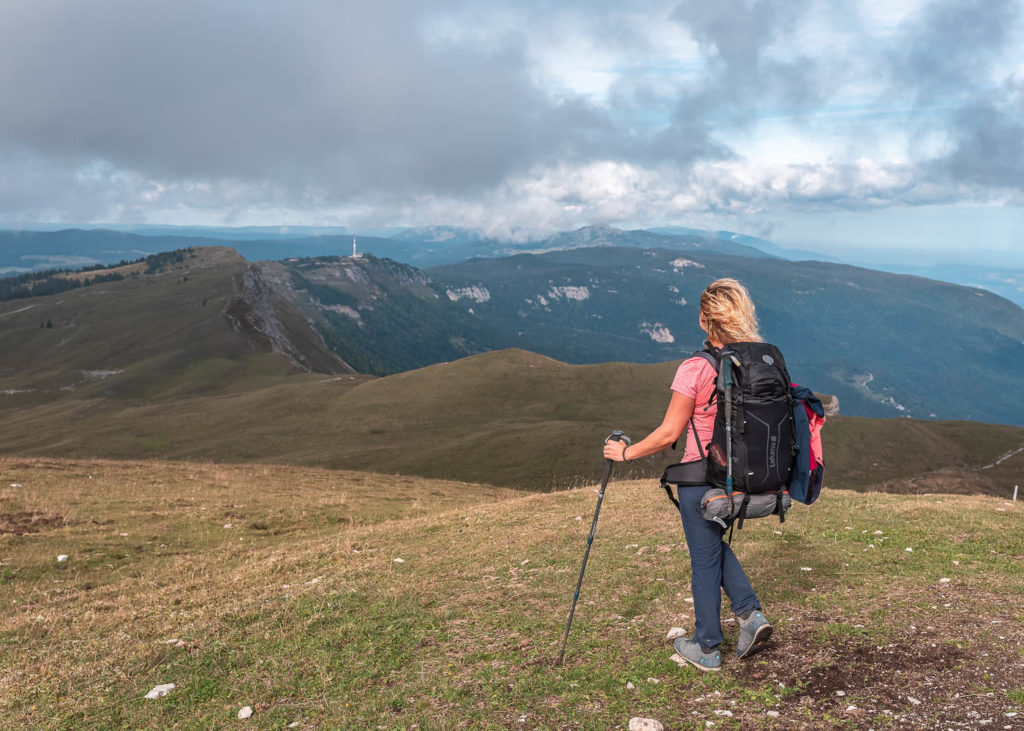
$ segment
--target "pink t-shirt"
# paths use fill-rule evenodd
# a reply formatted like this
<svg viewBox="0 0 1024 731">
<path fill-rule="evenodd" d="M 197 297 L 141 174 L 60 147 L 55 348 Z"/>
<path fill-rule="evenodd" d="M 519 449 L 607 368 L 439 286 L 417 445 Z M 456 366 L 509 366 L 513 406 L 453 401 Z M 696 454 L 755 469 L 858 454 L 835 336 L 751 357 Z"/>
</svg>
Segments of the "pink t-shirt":
<svg viewBox="0 0 1024 731">
<path fill-rule="evenodd" d="M 717 410 L 717 397 L 709 407 L 708 402 L 715 390 L 716 370 L 704 357 L 696 356 L 684 361 L 679 367 L 671 385 L 671 389 L 695 400 L 693 418 L 697 433 L 706 452 L 706 446 L 711 441 L 715 417 Z M 687 437 L 682 461 L 687 462 L 700 459 L 700 452 L 687 422 Z"/>
</svg>

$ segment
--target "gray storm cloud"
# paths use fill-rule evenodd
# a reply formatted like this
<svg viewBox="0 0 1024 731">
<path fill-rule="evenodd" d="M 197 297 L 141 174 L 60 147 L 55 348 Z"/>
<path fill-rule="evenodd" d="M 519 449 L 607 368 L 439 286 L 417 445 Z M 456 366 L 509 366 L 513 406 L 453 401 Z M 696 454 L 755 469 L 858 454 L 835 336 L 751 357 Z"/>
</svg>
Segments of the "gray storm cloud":
<svg viewBox="0 0 1024 731">
<path fill-rule="evenodd" d="M 699 99 L 705 102 L 741 110 L 750 108 L 752 101 L 768 97 L 792 105 L 813 105 L 820 100 L 821 83 L 814 77 L 818 66 L 808 58 L 802 57 L 786 61 L 775 60 L 765 53 L 768 48 L 789 36 L 812 4 L 811 0 L 721 0 L 712 3 L 705 0 L 683 0 L 672 13 L 671 18 L 688 28 L 710 62 L 712 73 L 705 83 Z"/>
<path fill-rule="evenodd" d="M 121 0 L 22 2 L 0 1 L 0 218 L 143 220 L 151 207 L 165 211 L 320 210 L 352 204 L 371 219 L 430 205 L 437 216 L 444 201 L 481 219 L 495 202 L 531 214 L 541 205 L 554 226 L 564 208 L 595 217 L 650 209 L 625 197 L 656 196 L 654 205 L 736 210 L 782 205 L 851 207 L 945 199 L 964 186 L 1024 190 L 1024 117 L 1020 80 L 1002 69 L 1020 38 L 1021 0 L 935 0 L 890 36 L 872 36 L 854 4 L 809 0 L 689 0 L 636 4 L 567 2 L 555 12 L 544 2 L 475 4 L 465 0 L 283 3 L 194 0 L 174 3 Z M 920 153 L 878 172 L 855 161 L 875 132 L 865 123 L 850 141 L 850 158 L 812 164 L 796 161 L 785 170 L 744 172 L 744 154 L 728 142 L 730 132 L 751 128 L 767 110 L 785 113 L 798 125 L 866 76 L 877 86 L 881 104 L 909 98 L 916 106 L 903 122 L 918 140 L 941 134 L 948 144 L 938 156 L 922 143 Z M 625 59 L 605 101 L 546 86 L 536 67 L 536 32 L 547 38 L 586 33 L 600 64 Z M 632 74 L 628 63 L 652 37 L 639 19 L 671 25 L 690 37 L 701 55 L 695 72 L 664 89 L 662 78 Z M 808 18 L 828 16 L 849 43 L 841 48 L 807 46 Z"/>
<path fill-rule="evenodd" d="M 917 128 L 925 132 L 941 130 L 953 145 L 951 151 L 921 164 L 924 179 L 1024 190 L 1024 81 L 1012 73 L 1003 79 L 994 68 L 1009 50 L 1017 56 L 1019 74 L 1021 4 L 1012 0 L 940 0 L 926 7 L 920 18 L 906 24 L 887 56 L 890 75 L 898 88 L 916 97 Z"/>
<path fill-rule="evenodd" d="M 100 159 L 154 177 L 271 179 L 289 188 L 310 188 L 338 196 L 369 190 L 406 192 L 421 189 L 449 192 L 494 185 L 518 167 L 562 153 L 604 126 L 601 116 L 578 99 L 551 100 L 527 79 L 520 47 L 513 36 L 497 47 L 484 49 L 432 44 L 422 35 L 423 4 L 409 2 L 233 3 L 214 2 L 148 3 L 109 1 L 92 3 L 62 2 L 7 4 L 0 30 L 0 91 L 6 109 L 0 117 L 0 137 L 7 143 L 72 163 Z"/>
</svg>

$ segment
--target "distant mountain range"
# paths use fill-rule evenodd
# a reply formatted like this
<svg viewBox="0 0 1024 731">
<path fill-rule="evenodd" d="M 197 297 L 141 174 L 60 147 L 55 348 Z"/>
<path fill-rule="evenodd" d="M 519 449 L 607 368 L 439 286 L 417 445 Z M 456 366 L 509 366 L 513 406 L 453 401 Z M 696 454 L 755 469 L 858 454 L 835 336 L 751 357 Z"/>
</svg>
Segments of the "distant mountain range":
<svg viewBox="0 0 1024 731">
<path fill-rule="evenodd" d="M 739 256 L 769 256 L 796 261 L 827 261 L 925 277 L 987 289 L 1024 307 L 1024 267 L 983 263 L 968 254 L 961 263 L 922 261 L 920 252 L 885 250 L 890 255 L 884 263 L 877 263 L 870 252 L 851 253 L 840 259 L 812 251 L 786 248 L 764 239 L 730 231 L 711 231 L 678 226 L 629 231 L 598 225 L 539 239 L 499 241 L 473 230 L 449 226 L 351 231 L 339 226 L 217 227 L 144 225 L 125 225 L 102 228 L 64 229 L 44 226 L 30 231 L 0 231 L 0 275 L 56 267 L 76 267 L 91 264 L 107 264 L 186 246 L 232 246 L 250 260 L 273 260 L 293 257 L 342 256 L 351 253 L 353 235 L 357 235 L 359 251 L 425 268 L 462 262 L 475 257 L 495 258 L 520 253 L 535 253 L 582 246 L 617 246 L 671 249 L 693 247 Z"/>
<path fill-rule="evenodd" d="M 725 266 L 748 278 L 760 305 L 766 332 L 784 346 L 793 375 L 820 390 L 854 385 L 840 400 L 844 414 L 877 407 L 884 414 L 902 414 L 890 400 L 935 408 L 942 417 L 975 402 L 986 406 L 980 419 L 1020 423 L 1020 337 L 982 328 L 987 321 L 1020 328 L 1020 310 L 993 295 L 934 282 L 816 263 L 606 247 L 484 260 L 426 271 L 370 256 L 250 263 L 223 246 L 174 251 L 110 270 L 28 277 L 0 301 L 0 454 L 127 458 L 145 457 L 308 464 L 377 471 L 383 486 L 396 472 L 547 490 L 600 476 L 599 440 L 613 427 L 639 435 L 659 422 L 674 368 L 695 344 L 693 292 Z M 838 417 L 828 420 L 826 446 L 829 486 L 902 491 L 1005 493 L 1021 468 L 1024 428 L 964 422 Z M 509 340 L 576 352 L 638 353 L 663 362 L 572 365 L 517 348 L 499 349 Z M 624 467 L 620 474 L 650 477 L 659 471 L 657 459 Z M 380 378 L 353 370 L 387 370 L 403 370 Z M 69 289 L 45 285 L 75 278 Z"/>
<path fill-rule="evenodd" d="M 534 243 L 534 251 L 421 269 L 377 256 L 300 258 L 250 264 L 226 248 L 191 249 L 192 273 L 181 270 L 183 292 L 193 289 L 197 273 L 218 270 L 232 289 L 218 288 L 216 298 L 235 297 L 253 318 L 280 323 L 257 331 L 268 345 L 245 345 L 293 353 L 297 369 L 385 375 L 501 348 L 520 347 L 575 364 L 609 361 L 652 362 L 681 359 L 701 345 L 695 304 L 702 288 L 717 276 L 736 276 L 749 286 L 757 302 L 765 336 L 782 347 L 795 379 L 839 397 L 845 414 L 1024 423 L 1020 383 L 1024 373 L 1024 310 L 986 291 L 825 262 L 793 262 L 734 240 L 591 227 Z M 131 319 L 120 324 L 117 308 L 98 309 L 93 321 L 111 323 L 91 338 L 100 354 L 107 339 L 144 326 L 143 313 L 151 314 L 158 328 L 172 307 L 166 278 L 135 275 L 127 280 L 88 287 L 23 306 L 29 324 L 60 302 L 65 304 L 39 321 L 81 328 L 84 303 L 97 303 L 100 292 L 140 298 Z M 48 356 L 55 334 L 26 331 L 24 346 L 11 327 L 24 317 L 7 308 L 7 327 L 0 335 L 0 349 L 14 354 L 0 362 L 0 386 L 22 368 L 57 367 L 68 351 Z M 417 246 L 422 236 L 451 251 L 471 245 L 453 231 L 403 232 L 410 241 L 380 240 L 390 246 Z M 96 246 L 104 231 L 37 233 L 48 246 Z M 113 370 L 124 366 L 83 365 L 73 357 L 66 367 L 72 371 Z M 146 237 L 117 233 L 118 240 L 135 244 Z M 68 302 L 79 303 L 74 317 L 66 312 Z M 309 340 L 311 349 L 286 345 Z"/>
<path fill-rule="evenodd" d="M 1024 377 L 1024 310 L 989 292 L 928 280 L 821 262 L 794 262 L 768 257 L 730 256 L 693 249 L 684 257 L 676 250 L 600 247 L 518 255 L 431 268 L 423 272 L 373 257 L 287 261 L 262 265 L 267 276 L 309 317 L 338 355 L 362 371 L 381 375 L 501 347 L 519 347 L 574 364 L 619 361 L 648 363 L 681 359 L 701 347 L 703 336 L 696 323 L 699 294 L 714 277 L 735 276 L 748 285 L 757 303 L 764 336 L 784 349 L 793 378 L 839 397 L 844 413 L 876 417 L 961 418 L 1024 424 L 1024 402 L 1017 385 Z M 418 336 L 420 321 L 428 338 Z"/>
</svg>

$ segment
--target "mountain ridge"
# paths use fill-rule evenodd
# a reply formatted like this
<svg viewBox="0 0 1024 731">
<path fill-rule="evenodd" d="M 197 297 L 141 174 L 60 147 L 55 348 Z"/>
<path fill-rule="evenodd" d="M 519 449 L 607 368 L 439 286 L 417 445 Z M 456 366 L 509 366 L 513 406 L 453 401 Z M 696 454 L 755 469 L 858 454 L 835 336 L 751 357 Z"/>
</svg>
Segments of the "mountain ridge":
<svg viewBox="0 0 1024 731">
<path fill-rule="evenodd" d="M 754 293 L 766 338 L 782 347 L 794 379 L 840 397 L 846 414 L 872 416 L 913 415 L 935 419 L 962 418 L 1019 423 L 1022 406 L 1013 394 L 1024 357 L 1024 310 L 991 293 L 913 277 L 887 274 L 840 264 L 729 256 L 716 253 L 603 246 L 471 261 L 424 270 L 376 256 L 300 258 L 252 264 L 228 248 L 192 249 L 218 259 L 234 273 L 223 272 L 214 299 L 223 302 L 233 329 L 246 328 L 247 337 L 265 338 L 262 348 L 283 354 L 300 370 L 328 373 L 353 371 L 383 375 L 497 349 L 520 346 L 573 364 L 612 361 L 656 362 L 682 358 L 702 346 L 695 305 L 706 282 L 721 276 L 738 276 Z M 97 295 L 122 294 L 145 298 L 147 290 L 171 298 L 166 286 L 145 290 L 160 280 L 134 268 L 126 281 L 85 287 L 63 296 L 88 308 L 101 302 Z M 58 299 L 36 298 L 26 314 L 12 311 L 26 307 L 8 304 L 0 311 L 20 326 L 23 340 L 44 342 L 48 317 L 32 320 Z M 182 270 L 173 284 L 186 296 L 197 284 Z M 113 371 L 122 367 L 92 361 L 75 366 L 78 371 Z M 149 307 L 155 324 L 178 306 L 169 300 L 164 307 Z M 33 387 L 0 378 L 10 391 Z M 15 351 L 20 341 L 8 335 L 6 347 Z M 135 320 L 132 328 L 163 327 Z M 116 308 L 101 315 L 116 324 Z M 43 322 L 43 333 L 25 326 Z M 24 368 L 33 369 L 32 359 L 21 358 Z M 150 257 L 158 263 L 173 255 Z M 44 351 L 31 351 L 45 362 Z"/>
<path fill-rule="evenodd" d="M 123 280 L 90 285 L 52 295 L 0 302 L 0 316 L 4 325 L 0 332 L 0 387 L 7 405 L 57 399 L 69 392 L 129 398 L 140 393 L 154 399 L 159 393 L 180 394 L 238 387 L 250 378 L 258 380 L 294 372 L 350 373 L 354 372 L 332 352 L 291 303 L 267 288 L 258 268 L 229 248 L 215 247 L 180 251 L 180 260 L 169 254 L 155 270 L 144 274 L 136 268 Z"/>
</svg>

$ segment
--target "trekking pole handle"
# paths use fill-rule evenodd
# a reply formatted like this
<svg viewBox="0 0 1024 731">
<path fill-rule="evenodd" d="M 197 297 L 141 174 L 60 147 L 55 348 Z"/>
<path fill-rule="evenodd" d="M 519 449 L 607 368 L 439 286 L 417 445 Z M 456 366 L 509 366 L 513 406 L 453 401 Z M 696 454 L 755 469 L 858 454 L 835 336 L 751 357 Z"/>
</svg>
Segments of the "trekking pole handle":
<svg viewBox="0 0 1024 731">
<path fill-rule="evenodd" d="M 626 446 L 631 445 L 631 441 L 629 437 L 625 435 L 624 431 L 618 430 L 614 430 L 611 434 L 606 437 L 603 444 L 606 444 L 610 441 L 621 441 L 625 442 Z"/>
</svg>

